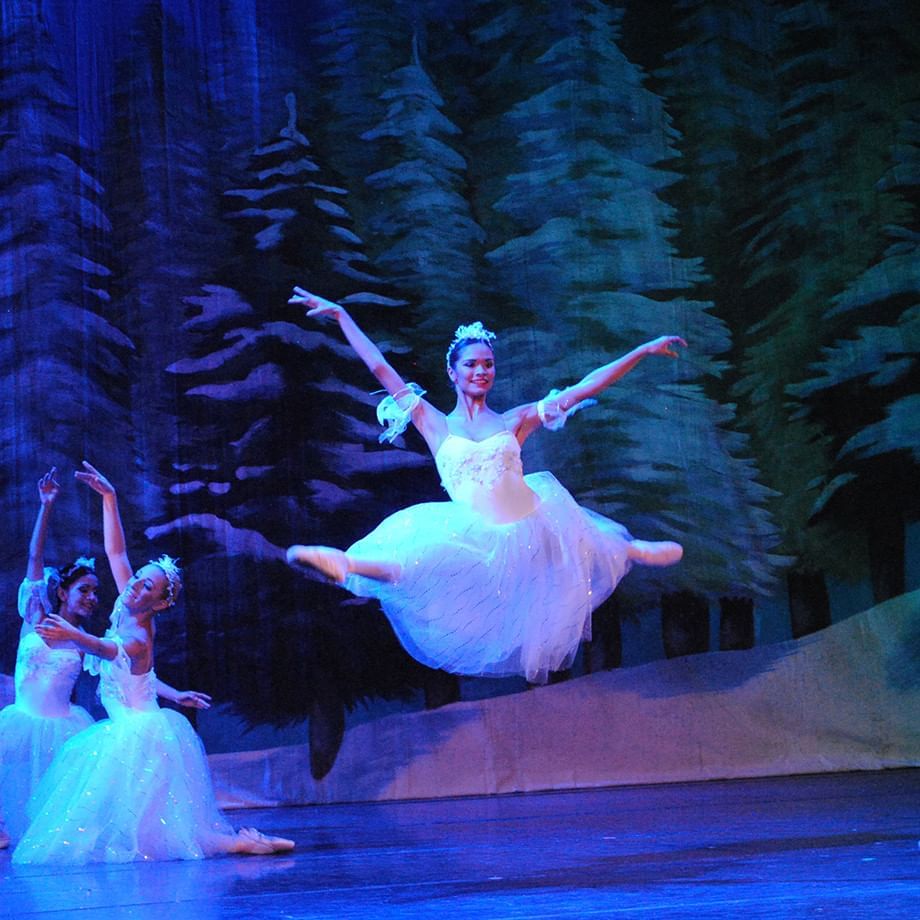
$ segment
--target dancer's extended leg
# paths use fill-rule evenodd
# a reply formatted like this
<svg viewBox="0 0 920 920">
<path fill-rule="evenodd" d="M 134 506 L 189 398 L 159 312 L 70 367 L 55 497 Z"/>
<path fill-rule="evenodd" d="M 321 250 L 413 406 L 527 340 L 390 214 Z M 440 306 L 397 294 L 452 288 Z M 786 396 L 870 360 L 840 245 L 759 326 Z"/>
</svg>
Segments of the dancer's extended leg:
<svg viewBox="0 0 920 920">
<path fill-rule="evenodd" d="M 341 550 L 324 546 L 294 545 L 288 548 L 286 555 L 289 564 L 298 564 L 312 567 L 336 583 L 343 584 L 349 572 L 379 581 L 396 582 L 400 575 L 400 567 L 394 563 L 366 560 L 351 557 Z"/>
<path fill-rule="evenodd" d="M 675 542 L 669 541 L 652 542 L 639 540 L 632 540 L 628 545 L 627 554 L 628 558 L 644 565 L 662 567 L 677 563 L 683 557 L 683 549 L 681 545 Z"/>
</svg>

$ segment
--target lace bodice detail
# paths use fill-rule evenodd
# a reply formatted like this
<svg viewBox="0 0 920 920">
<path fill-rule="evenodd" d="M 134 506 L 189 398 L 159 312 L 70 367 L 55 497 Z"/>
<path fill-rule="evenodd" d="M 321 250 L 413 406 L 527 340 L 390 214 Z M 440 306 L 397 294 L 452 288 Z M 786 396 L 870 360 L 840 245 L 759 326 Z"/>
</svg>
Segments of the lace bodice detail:
<svg viewBox="0 0 920 920">
<path fill-rule="evenodd" d="M 47 717 L 66 716 L 70 710 L 70 699 L 74 685 L 81 669 L 81 654 L 74 648 L 50 648 L 37 633 L 27 632 L 22 637 L 18 647 L 14 678 L 16 703 L 36 716 Z"/>
<path fill-rule="evenodd" d="M 105 637 L 117 645 L 116 657 L 111 660 L 100 658 L 94 655 L 87 655 L 84 666 L 88 672 L 99 675 L 99 697 L 111 719 L 128 712 L 157 709 L 157 679 L 153 669 L 141 674 L 132 674 L 131 669 L 131 660 L 124 648 L 122 640 L 118 633 L 120 622 L 126 612 L 120 597 L 116 601 Z"/>
<path fill-rule="evenodd" d="M 112 661 L 102 660 L 100 667 L 99 697 L 110 717 L 114 718 L 126 711 L 140 711 L 158 708 L 157 698 L 156 675 L 152 669 L 144 674 L 132 674 L 131 669 L 131 662 L 118 636 L 109 636 L 118 646 L 118 653 Z"/>
<path fill-rule="evenodd" d="M 436 461 L 442 480 L 442 484 L 453 500 L 460 500 L 458 496 L 468 484 L 476 488 L 490 490 L 508 473 L 523 475 L 520 448 L 516 439 L 510 431 L 501 431 L 481 441 L 475 441 L 450 433 L 440 447 Z"/>
<path fill-rule="evenodd" d="M 39 717 L 66 717 L 70 712 L 70 698 L 81 669 L 82 654 L 74 647 L 50 647 L 36 632 L 24 631 L 19 642 L 14 677 L 16 705 Z M 52 612 L 48 595 L 47 577 L 52 570 L 46 568 L 43 578 L 36 580 L 24 579 L 20 586 L 17 605 L 20 616 L 29 623 L 34 623 Z"/>
<path fill-rule="evenodd" d="M 524 481 L 520 446 L 512 431 L 503 430 L 477 442 L 461 436 L 449 434 L 442 443 L 435 459 L 445 489 L 452 500 L 471 506 L 489 520 L 498 523 L 506 523 L 527 516 L 536 506 L 536 496 Z"/>
</svg>

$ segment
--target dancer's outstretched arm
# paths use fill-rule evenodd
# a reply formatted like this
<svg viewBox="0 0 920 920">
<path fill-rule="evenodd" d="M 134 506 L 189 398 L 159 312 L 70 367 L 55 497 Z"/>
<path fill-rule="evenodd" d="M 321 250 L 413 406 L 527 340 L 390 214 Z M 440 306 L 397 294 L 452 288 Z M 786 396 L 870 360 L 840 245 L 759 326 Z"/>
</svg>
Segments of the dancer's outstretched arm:
<svg viewBox="0 0 920 920">
<path fill-rule="evenodd" d="M 392 397 L 406 392 L 406 383 L 397 371 L 387 361 L 377 346 L 360 328 L 344 307 L 338 304 L 311 293 L 300 287 L 295 287 L 293 296 L 288 300 L 290 304 L 307 306 L 307 317 L 332 319 L 337 322 L 352 348 L 378 381 Z M 437 448 L 447 433 L 446 421 L 443 414 L 422 398 L 412 413 L 413 423 L 425 439 L 433 453 L 437 453 Z"/>
<path fill-rule="evenodd" d="M 405 387 L 405 382 L 386 360 L 380 350 L 360 328 L 343 306 L 311 293 L 300 287 L 294 287 L 294 293 L 287 303 L 308 307 L 306 316 L 313 318 L 328 318 L 336 321 L 354 351 L 384 388 L 392 395 Z"/>
<path fill-rule="evenodd" d="M 45 640 L 70 641 L 84 651 L 108 660 L 113 660 L 118 652 L 118 644 L 113 640 L 88 634 L 59 615 L 51 614 L 35 627 L 36 632 Z M 142 630 L 125 626 L 119 633 L 121 643 L 129 657 L 133 659 L 140 657 L 146 649 L 147 639 Z"/>
<path fill-rule="evenodd" d="M 39 581 L 44 575 L 44 552 L 48 523 L 54 503 L 60 492 L 60 485 L 56 479 L 56 466 L 52 469 L 41 477 L 38 484 L 40 506 L 31 537 L 29 548 L 29 555 L 26 576 L 30 581 Z"/>
<path fill-rule="evenodd" d="M 181 691 L 174 688 L 157 678 L 156 683 L 158 696 L 176 704 L 189 708 L 208 710 L 211 705 L 211 696 L 201 692 L 189 690 Z"/>
<path fill-rule="evenodd" d="M 577 383 L 562 390 L 554 399 L 561 411 L 567 411 L 577 404 L 598 394 L 624 376 L 646 357 L 656 355 L 678 358 L 677 346 L 687 347 L 686 341 L 679 336 L 667 335 L 655 339 L 637 347 L 621 357 L 592 371 Z M 520 441 L 541 424 L 536 403 L 527 403 L 505 413 L 506 424 L 517 433 Z"/>
<path fill-rule="evenodd" d="M 103 522 L 105 551 L 119 592 L 123 590 L 133 573 L 127 554 L 125 536 L 118 507 L 115 488 L 109 480 L 88 462 L 83 460 L 84 471 L 75 471 L 75 477 L 101 495 L 103 500 Z"/>
<path fill-rule="evenodd" d="M 565 411 L 575 404 L 599 393 L 631 371 L 644 357 L 655 355 L 661 355 L 676 359 L 680 355 L 675 346 L 687 347 L 686 341 L 678 336 L 669 335 L 661 337 L 639 346 L 620 358 L 592 371 L 578 383 L 563 390 L 557 398 Z"/>
<path fill-rule="evenodd" d="M 50 471 L 43 475 L 39 481 L 38 486 L 40 505 L 29 544 L 29 555 L 26 572 L 26 580 L 35 583 L 26 596 L 19 596 L 20 612 L 23 618 L 23 629 L 27 629 L 41 621 L 45 614 L 47 608 L 40 595 L 44 588 L 38 585 L 44 578 L 44 549 L 48 524 L 52 508 L 60 490 L 60 486 L 55 477 L 57 469 L 53 467 Z"/>
</svg>

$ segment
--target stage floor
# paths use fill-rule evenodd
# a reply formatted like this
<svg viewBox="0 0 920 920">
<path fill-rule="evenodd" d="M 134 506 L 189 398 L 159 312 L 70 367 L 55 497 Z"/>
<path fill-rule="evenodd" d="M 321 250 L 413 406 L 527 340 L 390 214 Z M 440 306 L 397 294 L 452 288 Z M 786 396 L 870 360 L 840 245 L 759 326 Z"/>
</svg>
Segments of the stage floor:
<svg viewBox="0 0 920 920">
<path fill-rule="evenodd" d="M 920 918 L 920 769 L 867 773 L 835 774 L 412 802 L 237 811 L 228 813 L 234 824 L 251 824 L 298 840 L 293 855 L 58 869 L 13 868 L 7 855 L 0 855 L 0 916 L 164 920 L 241 920 L 248 918 L 476 918 L 480 920 L 615 917 L 682 918 Z"/>
</svg>

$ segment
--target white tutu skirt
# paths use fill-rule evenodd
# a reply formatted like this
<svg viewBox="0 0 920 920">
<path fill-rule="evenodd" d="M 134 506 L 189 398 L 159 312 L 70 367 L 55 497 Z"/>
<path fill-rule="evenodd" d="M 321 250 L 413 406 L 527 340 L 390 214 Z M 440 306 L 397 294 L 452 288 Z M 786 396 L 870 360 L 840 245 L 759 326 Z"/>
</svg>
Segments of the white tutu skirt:
<svg viewBox="0 0 920 920">
<path fill-rule="evenodd" d="M 68 742 L 41 781 L 28 807 L 32 821 L 12 856 L 15 864 L 82 864 L 92 862 L 125 862 L 140 860 L 197 859 L 223 852 L 218 835 L 235 833 L 217 808 L 203 746 L 186 719 L 174 711 L 157 709 L 128 710 L 114 718 L 97 723 Z"/>
<path fill-rule="evenodd" d="M 570 666 L 582 639 L 590 638 L 591 612 L 610 595 L 631 566 L 626 554 L 630 535 L 622 525 L 579 506 L 550 472 L 529 474 L 524 479 L 541 501 L 532 513 L 512 523 L 493 524 L 464 504 L 451 501 L 413 505 L 386 518 L 373 532 L 347 549 L 348 555 L 361 560 L 398 562 L 403 572 L 395 584 L 349 574 L 344 586 L 357 596 L 377 598 L 405 649 L 423 664 L 464 675 L 525 675 L 531 682 L 544 683 L 549 673 Z"/>
<path fill-rule="evenodd" d="M 25 832 L 27 824 L 26 805 L 55 756 L 70 738 L 93 724 L 93 720 L 83 707 L 71 705 L 68 716 L 56 717 L 40 717 L 14 703 L 0 711 L 0 807 L 7 831 L 14 842 Z"/>
</svg>

